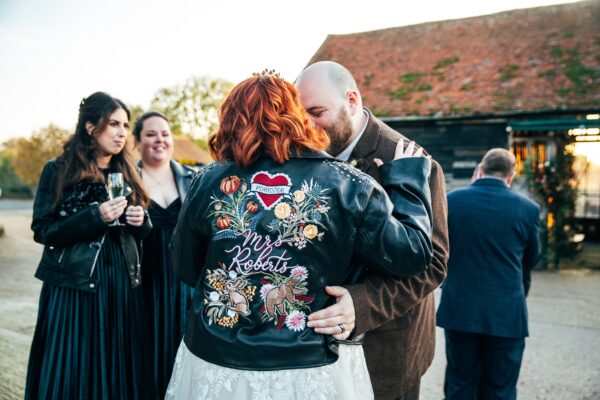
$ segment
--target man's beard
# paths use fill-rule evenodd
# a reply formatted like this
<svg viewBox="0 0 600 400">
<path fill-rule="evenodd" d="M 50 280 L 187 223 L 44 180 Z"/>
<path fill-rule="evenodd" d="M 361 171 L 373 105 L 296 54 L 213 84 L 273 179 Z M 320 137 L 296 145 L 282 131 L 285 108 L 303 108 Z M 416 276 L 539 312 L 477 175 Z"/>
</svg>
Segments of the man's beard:
<svg viewBox="0 0 600 400">
<path fill-rule="evenodd" d="M 332 125 L 323 128 L 330 138 L 330 143 L 328 151 L 330 155 L 337 156 L 345 149 L 349 143 L 348 142 L 353 133 L 352 124 L 349 113 L 342 107 L 340 109 L 336 118 Z"/>
</svg>

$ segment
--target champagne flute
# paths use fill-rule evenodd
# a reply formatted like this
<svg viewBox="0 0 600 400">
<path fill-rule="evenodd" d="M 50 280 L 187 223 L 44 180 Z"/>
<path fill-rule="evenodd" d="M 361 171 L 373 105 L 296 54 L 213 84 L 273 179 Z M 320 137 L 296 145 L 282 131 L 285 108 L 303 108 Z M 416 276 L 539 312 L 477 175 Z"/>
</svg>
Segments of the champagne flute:
<svg viewBox="0 0 600 400">
<path fill-rule="evenodd" d="M 118 197 L 123 196 L 124 192 L 124 182 L 122 173 L 116 172 L 118 173 L 109 173 L 107 177 L 107 189 L 110 199 L 112 200 Z M 110 226 L 124 226 L 125 224 L 120 223 L 117 217 L 113 222 L 108 225 Z"/>
</svg>

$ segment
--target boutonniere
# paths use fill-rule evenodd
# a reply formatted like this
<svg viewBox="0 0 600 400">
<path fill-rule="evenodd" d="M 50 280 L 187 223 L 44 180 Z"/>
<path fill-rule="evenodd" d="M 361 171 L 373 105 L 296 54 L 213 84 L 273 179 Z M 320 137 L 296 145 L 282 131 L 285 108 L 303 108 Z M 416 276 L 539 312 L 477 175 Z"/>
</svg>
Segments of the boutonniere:
<svg viewBox="0 0 600 400">
<path fill-rule="evenodd" d="M 365 164 L 365 163 L 364 159 L 353 159 L 349 162 L 350 164 L 350 165 L 357 169 L 362 170 Z"/>
</svg>

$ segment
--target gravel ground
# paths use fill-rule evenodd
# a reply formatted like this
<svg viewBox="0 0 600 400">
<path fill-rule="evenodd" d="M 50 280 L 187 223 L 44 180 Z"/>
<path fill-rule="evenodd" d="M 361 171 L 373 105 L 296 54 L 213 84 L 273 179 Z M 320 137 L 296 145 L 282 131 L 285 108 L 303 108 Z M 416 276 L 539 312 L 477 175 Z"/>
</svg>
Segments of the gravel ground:
<svg viewBox="0 0 600 400">
<path fill-rule="evenodd" d="M 531 336 L 527 340 L 518 388 L 519 399 L 552 400 L 599 400 L 600 394 L 600 271 L 579 269 L 557 272 L 537 272 L 533 274 L 531 291 L 528 300 Z M 31 201 L 0 200 L 0 225 L 4 226 L 6 233 L 0 240 L 0 399 L 19 399 L 23 397 L 24 382 L 29 349 L 35 323 L 40 284 L 33 275 L 42 250 L 41 246 L 33 242 L 29 225 L 31 221 Z M 445 364 L 443 331 L 438 328 L 436 356 L 432 366 L 422 379 L 421 400 L 439 400 L 443 398 L 442 389 Z"/>
</svg>

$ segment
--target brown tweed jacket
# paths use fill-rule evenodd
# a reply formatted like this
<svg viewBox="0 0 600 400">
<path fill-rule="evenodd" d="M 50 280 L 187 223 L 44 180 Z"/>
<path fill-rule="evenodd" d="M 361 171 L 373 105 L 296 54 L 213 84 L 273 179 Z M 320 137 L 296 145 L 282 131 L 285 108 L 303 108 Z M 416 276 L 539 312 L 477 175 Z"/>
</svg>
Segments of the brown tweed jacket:
<svg viewBox="0 0 600 400">
<path fill-rule="evenodd" d="M 433 359 L 435 348 L 435 302 L 433 292 L 442 282 L 446 275 L 449 250 L 447 226 L 447 206 L 444 176 L 440 164 L 433 161 L 430 182 L 433 216 L 433 243 L 434 257 L 427 271 L 414 277 L 403 279 L 394 279 L 367 274 L 364 282 L 347 287 L 351 294 L 356 312 L 356 328 L 355 335 L 366 333 L 363 345 L 376 399 L 394 399 L 401 396 L 420 382 L 421 377 L 429 367 Z M 397 142 L 403 137 L 408 145 L 409 140 L 376 118 L 369 112 L 369 121 L 365 131 L 349 159 L 364 172 L 379 180 L 378 168 L 373 161 L 375 157 L 385 161 L 393 159 Z"/>
</svg>

